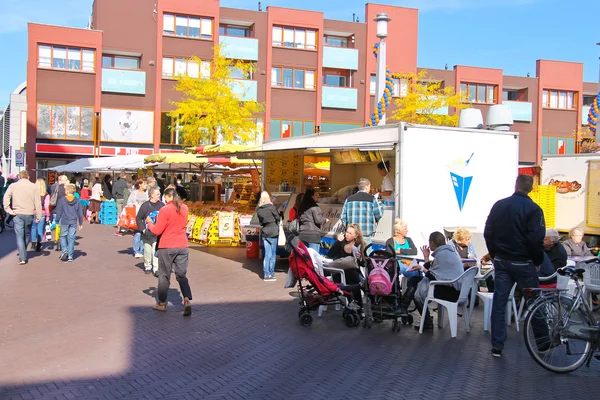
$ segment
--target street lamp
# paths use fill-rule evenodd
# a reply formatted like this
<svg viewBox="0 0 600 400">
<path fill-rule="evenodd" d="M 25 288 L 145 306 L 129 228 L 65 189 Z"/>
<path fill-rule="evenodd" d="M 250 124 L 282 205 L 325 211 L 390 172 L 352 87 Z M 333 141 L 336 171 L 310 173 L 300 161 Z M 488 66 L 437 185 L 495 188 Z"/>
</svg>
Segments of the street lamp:
<svg viewBox="0 0 600 400">
<path fill-rule="evenodd" d="M 383 95 L 386 84 L 386 44 L 385 39 L 388 35 L 388 24 L 391 20 L 386 13 L 378 13 L 374 21 L 376 24 L 376 35 L 380 40 L 378 46 L 378 51 L 376 75 L 376 86 L 374 104 L 374 112 L 377 113 L 378 108 L 378 104 Z M 379 121 L 379 125 L 386 125 L 386 118 L 384 113 L 382 117 Z"/>
</svg>

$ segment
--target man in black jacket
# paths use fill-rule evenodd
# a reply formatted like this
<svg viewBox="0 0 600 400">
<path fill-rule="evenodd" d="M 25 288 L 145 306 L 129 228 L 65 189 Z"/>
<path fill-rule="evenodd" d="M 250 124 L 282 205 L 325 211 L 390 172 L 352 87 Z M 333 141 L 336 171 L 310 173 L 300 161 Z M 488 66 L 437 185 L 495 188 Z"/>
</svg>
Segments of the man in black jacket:
<svg viewBox="0 0 600 400">
<path fill-rule="evenodd" d="M 164 205 L 164 203 L 160 201 L 160 188 L 156 186 L 149 189 L 149 200 L 141 205 L 136 217 L 136 222 L 138 227 L 142 232 L 142 236 L 144 252 L 144 267 L 146 275 L 153 274 L 158 277 L 158 258 L 155 256 L 158 237 L 146 228 L 146 219 L 152 212 L 160 210 Z"/>
<path fill-rule="evenodd" d="M 501 357 L 507 335 L 506 321 L 505 316 L 509 294 L 515 282 L 522 288 L 535 288 L 539 287 L 538 270 L 544 259 L 544 253 L 545 221 L 542 209 L 528 196 L 533 187 L 533 177 L 525 175 L 519 175 L 516 180 L 515 193 L 510 197 L 500 200 L 494 204 L 487 219 L 484 234 L 486 244 L 495 268 L 495 284 L 491 318 L 492 326 L 492 356 Z M 534 333 L 536 337 L 541 337 L 548 331 L 544 327 L 543 321 L 534 321 Z M 548 343 L 540 344 L 540 351 L 545 351 L 551 347 Z"/>
</svg>

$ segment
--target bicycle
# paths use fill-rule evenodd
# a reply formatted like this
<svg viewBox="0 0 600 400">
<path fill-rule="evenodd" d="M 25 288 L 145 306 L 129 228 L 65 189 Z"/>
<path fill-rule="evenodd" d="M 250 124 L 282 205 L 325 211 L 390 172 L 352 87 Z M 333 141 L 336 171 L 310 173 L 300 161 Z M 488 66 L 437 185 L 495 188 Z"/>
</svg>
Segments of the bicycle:
<svg viewBox="0 0 600 400">
<path fill-rule="evenodd" d="M 566 373 L 574 371 L 584 364 L 589 366 L 592 356 L 600 360 L 600 354 L 593 355 L 600 350 L 600 325 L 595 320 L 591 310 L 583 296 L 583 290 L 579 281 L 587 269 L 575 267 L 564 267 L 557 270 L 560 275 L 566 276 L 575 281 L 576 288 L 574 296 L 567 294 L 565 289 L 530 289 L 541 294 L 528 308 L 523 331 L 526 346 L 529 353 L 536 362 L 545 369 L 557 373 Z M 596 262 L 592 260 L 577 265 Z"/>
</svg>

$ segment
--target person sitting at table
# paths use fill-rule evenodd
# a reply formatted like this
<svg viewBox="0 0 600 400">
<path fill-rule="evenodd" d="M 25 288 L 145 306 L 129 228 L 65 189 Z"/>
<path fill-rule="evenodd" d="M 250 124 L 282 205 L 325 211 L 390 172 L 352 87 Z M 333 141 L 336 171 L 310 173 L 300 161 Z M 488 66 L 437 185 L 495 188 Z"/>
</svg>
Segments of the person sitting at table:
<svg viewBox="0 0 600 400">
<path fill-rule="evenodd" d="M 562 243 L 562 244 L 568 256 L 575 256 L 584 257 L 593 256 L 592 252 L 588 247 L 585 241 L 583 241 L 584 231 L 580 228 L 576 227 L 571 229 L 569 234 L 570 238 Z"/>
<path fill-rule="evenodd" d="M 386 241 L 386 252 L 391 256 L 399 255 L 410 256 L 417 256 L 418 251 L 414 243 L 411 238 L 407 236 L 408 232 L 408 227 L 406 222 L 397 218 L 396 217 L 394 225 L 394 236 Z M 401 274 L 409 278 L 420 275 L 419 271 L 408 272 L 409 267 L 400 260 L 399 262 Z"/>
<path fill-rule="evenodd" d="M 353 298 L 361 309 L 363 305 L 361 291 L 359 284 L 362 280 L 362 276 L 357 263 L 363 260 L 363 253 L 366 246 L 360 227 L 356 224 L 350 224 L 346 229 L 345 233 L 340 233 L 337 237 L 332 247 L 328 250 L 327 257 L 335 261 L 327 265 L 336 268 L 340 268 L 344 270 L 345 279 L 347 285 L 354 285 L 351 290 Z M 334 281 L 340 278 L 334 277 Z M 339 262 L 334 262 L 339 259 Z"/>
<path fill-rule="evenodd" d="M 476 259 L 476 254 L 473 246 L 471 242 L 472 236 L 473 236 L 469 229 L 462 227 L 457 228 L 448 244 L 451 246 L 461 259 Z M 467 269 L 471 267 L 476 265 L 476 261 L 472 263 L 463 263 L 464 269 Z"/>
<path fill-rule="evenodd" d="M 464 271 L 462 262 L 457 253 L 446 242 L 444 235 L 439 232 L 432 232 L 429 237 L 429 246 L 423 246 L 421 249 L 423 253 L 425 264 L 413 266 L 409 271 L 414 271 L 418 270 L 425 275 L 414 277 L 409 280 L 407 289 L 403 296 L 400 306 L 401 315 L 406 313 L 411 301 L 413 300 L 417 309 L 425 320 L 424 325 L 424 329 L 429 330 L 433 330 L 433 319 L 427 310 L 423 310 L 429 287 L 429 282 L 433 280 L 439 280 L 450 281 L 455 279 L 462 275 Z M 436 286 L 434 292 L 435 297 L 449 301 L 457 301 L 460 295 L 460 287 L 457 283 L 452 286 Z M 430 254 L 434 257 L 434 261 L 430 261 Z"/>
<path fill-rule="evenodd" d="M 546 228 L 546 235 L 544 239 L 544 248 L 545 252 L 548 256 L 555 270 L 562 267 L 566 266 L 567 262 L 567 253 L 564 247 L 560 243 L 560 236 L 557 230 L 553 228 Z"/>
</svg>

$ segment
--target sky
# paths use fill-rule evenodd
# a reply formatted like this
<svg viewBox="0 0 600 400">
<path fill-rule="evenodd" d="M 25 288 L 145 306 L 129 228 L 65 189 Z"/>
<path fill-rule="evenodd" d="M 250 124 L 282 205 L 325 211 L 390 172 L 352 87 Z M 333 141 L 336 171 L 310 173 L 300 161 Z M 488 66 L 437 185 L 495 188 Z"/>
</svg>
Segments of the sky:
<svg viewBox="0 0 600 400">
<path fill-rule="evenodd" d="M 598 82 L 598 59 L 600 55 L 600 30 L 599 26 L 600 4 L 595 8 L 589 0 L 398 0 L 378 0 L 382 4 L 419 8 L 418 67 L 443 69 L 446 63 L 451 69 L 455 64 L 504 69 L 504 75 L 535 76 L 535 63 L 537 59 L 563 60 L 584 63 L 584 81 Z M 93 0 L 0 0 L 0 108 L 8 105 L 10 93 L 26 79 L 27 45 L 27 22 L 78 27 L 87 26 Z M 365 0 L 262 0 L 263 11 L 268 5 L 322 11 L 327 19 L 352 20 L 353 12 L 364 22 Z M 256 10 L 258 1 L 252 0 L 221 0 L 221 6 Z"/>
</svg>

